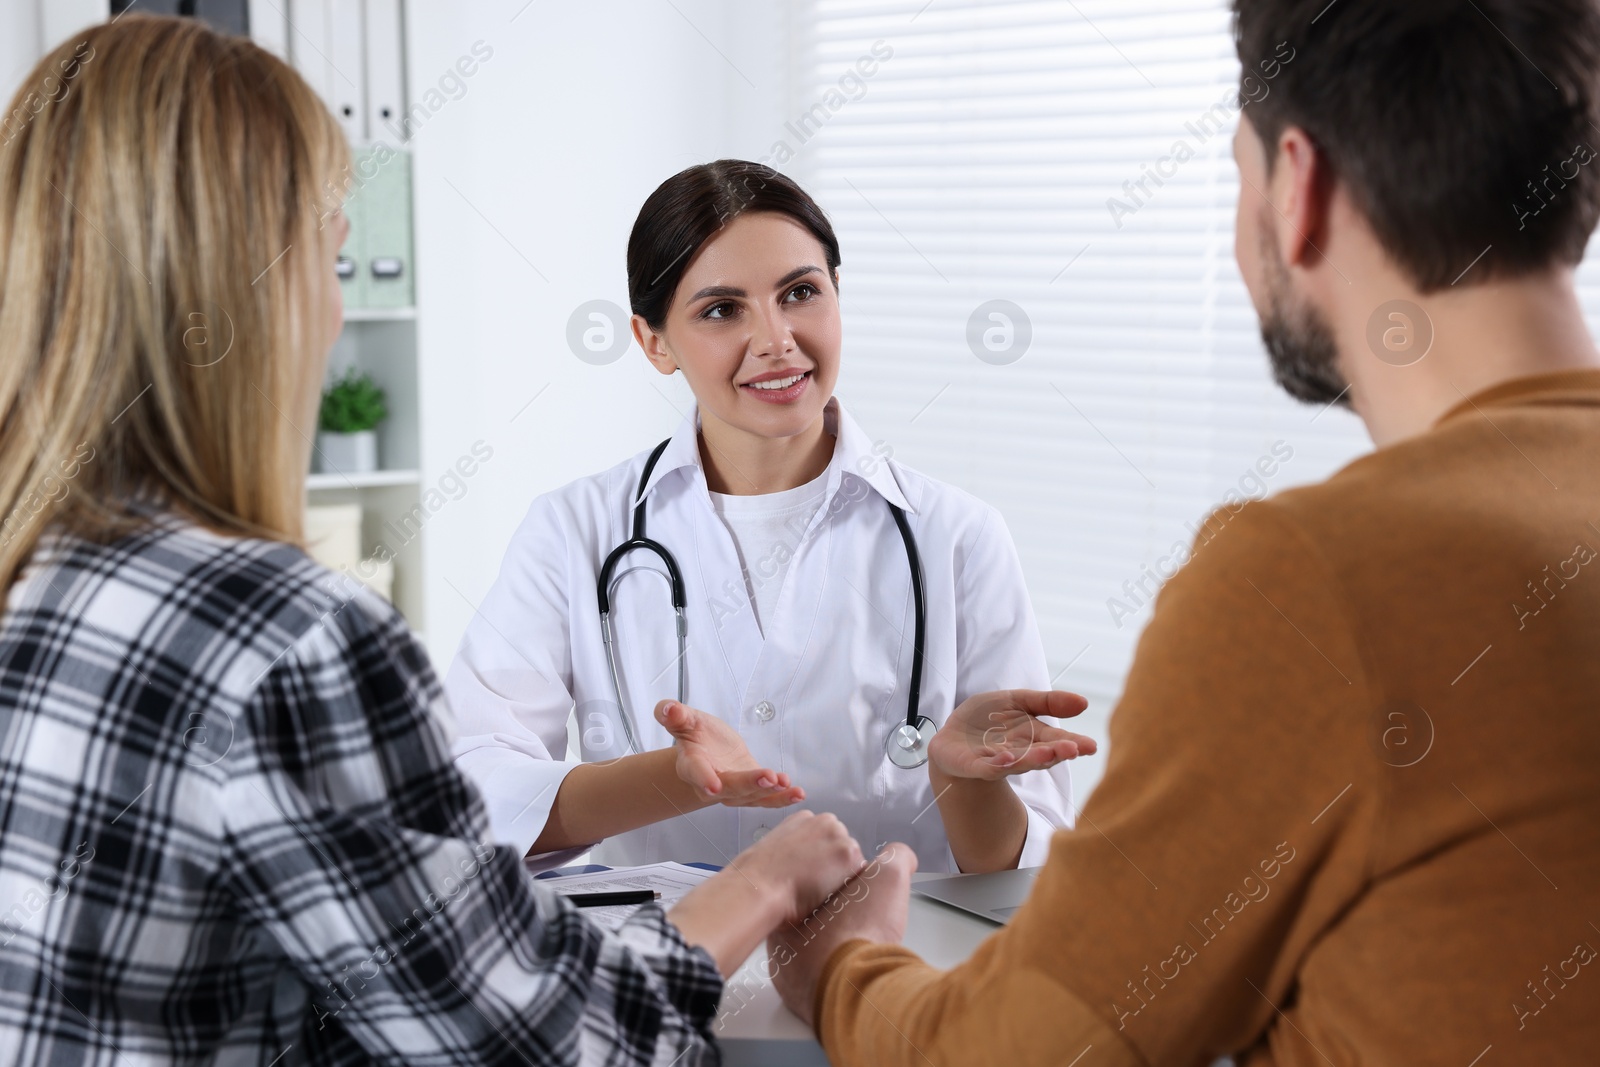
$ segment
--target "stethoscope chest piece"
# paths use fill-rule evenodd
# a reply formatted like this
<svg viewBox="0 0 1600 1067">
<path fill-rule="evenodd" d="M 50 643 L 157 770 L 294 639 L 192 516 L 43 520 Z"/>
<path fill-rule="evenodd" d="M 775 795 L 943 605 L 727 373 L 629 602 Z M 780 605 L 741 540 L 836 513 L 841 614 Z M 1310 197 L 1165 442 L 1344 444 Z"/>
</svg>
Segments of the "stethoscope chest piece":
<svg viewBox="0 0 1600 1067">
<path fill-rule="evenodd" d="M 887 757 L 896 766 L 906 769 L 914 769 L 927 764 L 929 746 L 936 732 L 936 728 L 932 720 L 925 716 L 918 716 L 917 726 L 913 727 L 909 722 L 903 722 L 891 731 L 886 742 Z"/>
</svg>

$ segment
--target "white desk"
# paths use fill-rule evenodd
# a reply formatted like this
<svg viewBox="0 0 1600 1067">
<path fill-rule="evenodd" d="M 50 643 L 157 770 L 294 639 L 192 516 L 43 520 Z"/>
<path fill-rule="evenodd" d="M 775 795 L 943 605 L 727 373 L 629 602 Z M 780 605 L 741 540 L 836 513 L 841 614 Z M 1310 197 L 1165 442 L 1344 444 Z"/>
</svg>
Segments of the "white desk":
<svg viewBox="0 0 1600 1067">
<path fill-rule="evenodd" d="M 827 1060 L 808 1027 L 784 1007 L 767 977 L 765 948 L 761 948 L 728 981 L 714 1032 L 722 1044 L 725 1067 L 827 1067 Z M 935 967 L 948 968 L 965 960 L 998 926 L 943 904 L 911 894 L 905 945 Z M 928 876 L 916 875 L 914 882 Z"/>
</svg>

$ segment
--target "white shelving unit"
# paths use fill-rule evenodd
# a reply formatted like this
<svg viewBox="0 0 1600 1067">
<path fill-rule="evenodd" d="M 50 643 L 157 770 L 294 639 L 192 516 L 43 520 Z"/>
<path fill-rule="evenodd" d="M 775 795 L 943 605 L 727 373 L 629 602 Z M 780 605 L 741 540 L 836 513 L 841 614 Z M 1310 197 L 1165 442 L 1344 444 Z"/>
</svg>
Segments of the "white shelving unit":
<svg viewBox="0 0 1600 1067">
<path fill-rule="evenodd" d="M 417 316 L 415 307 L 405 308 L 352 308 L 345 311 L 344 320 L 347 323 L 414 321 Z"/>
<path fill-rule="evenodd" d="M 313 492 L 346 489 L 356 490 L 411 485 L 417 484 L 420 480 L 419 472 L 412 470 L 380 470 L 375 472 L 350 474 L 336 473 L 314 473 L 307 478 L 307 489 Z"/>
<path fill-rule="evenodd" d="M 422 540 L 430 513 L 423 483 L 418 354 L 418 318 L 415 304 L 413 243 L 415 205 L 411 190 L 411 155 L 397 136 L 405 106 L 404 0 L 250 0 L 251 34 L 258 42 L 284 56 L 317 90 L 345 130 L 353 151 L 350 191 L 344 203 L 353 230 L 342 254 L 354 262 L 355 274 L 345 279 L 345 325 L 328 359 L 328 381 L 352 369 L 369 375 L 386 394 L 389 417 L 377 428 L 379 469 L 365 474 L 332 472 L 315 460 L 307 482 L 309 506 L 358 504 L 362 514 L 360 551 L 364 557 L 393 561 L 392 599 L 415 631 L 426 625 Z M 400 264 L 400 273 L 378 274 L 379 262 Z"/>
<path fill-rule="evenodd" d="M 422 498 L 421 447 L 417 354 L 417 318 L 415 308 L 351 309 L 346 312 L 344 328 L 329 357 L 328 376 L 330 380 L 353 368 L 369 375 L 385 392 L 390 415 L 378 428 L 379 470 L 366 473 L 322 472 L 315 464 L 307 482 L 309 505 L 360 504 L 363 513 L 361 547 L 364 557 L 393 558 L 395 570 L 393 599 L 415 631 L 425 626 L 422 536 L 429 515 Z"/>
</svg>

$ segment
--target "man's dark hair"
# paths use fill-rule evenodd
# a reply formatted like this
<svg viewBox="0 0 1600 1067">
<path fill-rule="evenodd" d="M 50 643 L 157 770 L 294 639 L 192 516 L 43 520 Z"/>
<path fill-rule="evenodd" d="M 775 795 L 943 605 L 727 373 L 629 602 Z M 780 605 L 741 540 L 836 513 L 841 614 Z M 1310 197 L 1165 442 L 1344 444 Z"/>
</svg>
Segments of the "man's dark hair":
<svg viewBox="0 0 1600 1067">
<path fill-rule="evenodd" d="M 1234 0 L 1235 34 L 1250 102 L 1244 112 L 1274 161 L 1278 137 L 1286 126 L 1298 126 L 1310 136 L 1392 257 L 1424 293 L 1450 286 L 1475 262 L 1468 283 L 1579 263 L 1600 213 L 1600 6 L 1590 0 Z M 1271 91 L 1256 101 L 1264 76 Z"/>
</svg>

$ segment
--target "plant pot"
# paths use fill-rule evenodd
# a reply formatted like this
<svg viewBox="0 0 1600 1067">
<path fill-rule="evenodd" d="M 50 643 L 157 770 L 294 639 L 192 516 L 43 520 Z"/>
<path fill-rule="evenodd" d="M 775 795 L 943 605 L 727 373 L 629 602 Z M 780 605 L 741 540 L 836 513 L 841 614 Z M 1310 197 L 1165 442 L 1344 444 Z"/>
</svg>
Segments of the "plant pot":
<svg viewBox="0 0 1600 1067">
<path fill-rule="evenodd" d="M 317 436 L 318 458 L 318 469 L 324 473 L 361 474 L 375 472 L 378 468 L 377 435 L 375 429 L 351 433 L 320 432 Z"/>
</svg>

